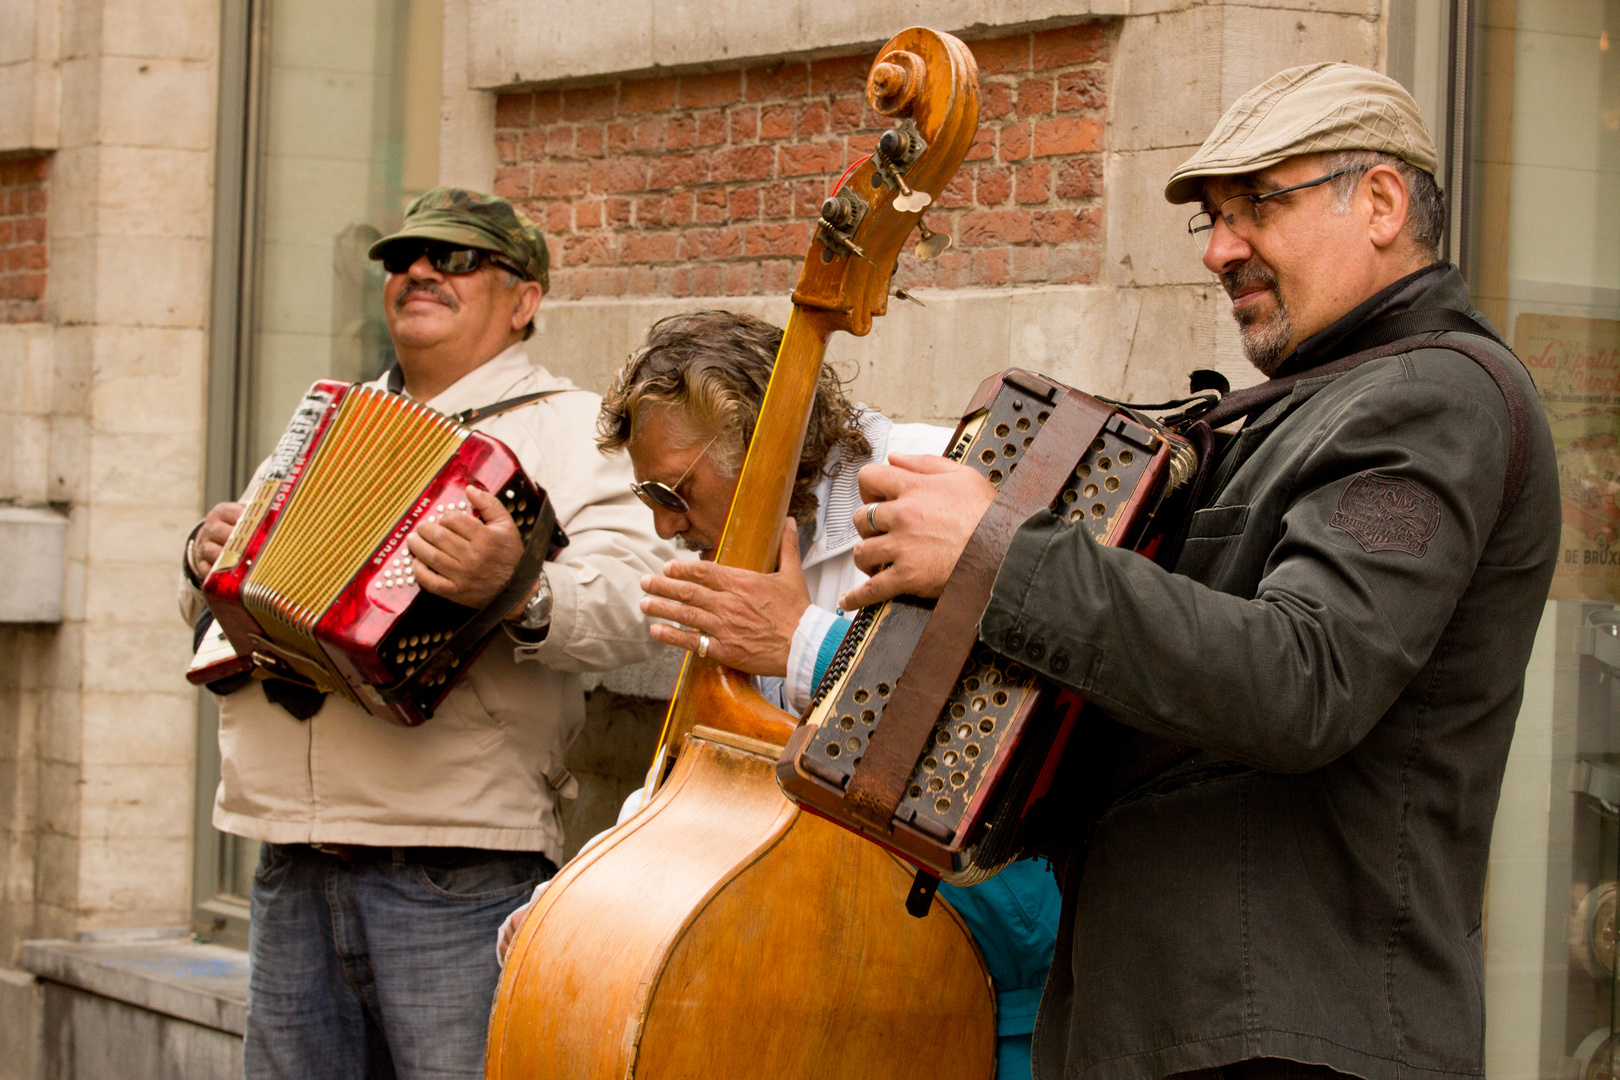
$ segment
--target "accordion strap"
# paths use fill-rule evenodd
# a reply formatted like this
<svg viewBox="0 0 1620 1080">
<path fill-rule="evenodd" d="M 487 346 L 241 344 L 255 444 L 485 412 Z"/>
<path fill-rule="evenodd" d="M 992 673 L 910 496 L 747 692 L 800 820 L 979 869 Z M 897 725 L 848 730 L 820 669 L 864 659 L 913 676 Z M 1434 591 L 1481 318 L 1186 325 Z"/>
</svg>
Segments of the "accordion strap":
<svg viewBox="0 0 1620 1080">
<path fill-rule="evenodd" d="M 1250 415 L 1289 395 L 1297 382 L 1341 375 L 1373 360 L 1430 348 L 1448 349 L 1469 357 L 1490 376 L 1505 400 L 1510 420 L 1510 442 L 1503 484 L 1503 496 L 1492 532 L 1498 529 L 1516 503 L 1528 476 L 1530 453 L 1530 417 L 1528 400 L 1509 363 L 1481 344 L 1466 337 L 1417 341 L 1407 337 L 1373 347 L 1287 377 L 1279 378 L 1228 394 L 1198 419 L 1212 429 Z M 1444 309 L 1407 313 L 1415 317 L 1398 327 L 1408 334 L 1438 331 L 1451 331 L 1495 341 L 1504 349 L 1508 347 L 1464 314 Z"/>
<path fill-rule="evenodd" d="M 558 388 L 550 390 L 519 395 L 482 406 L 467 409 L 448 416 L 453 422 L 466 426 L 563 392 L 572 388 Z M 393 394 L 404 394 L 405 386 L 403 371 L 397 361 L 383 374 L 384 389 Z"/>
<path fill-rule="evenodd" d="M 929 618 L 884 710 L 883 723 L 874 730 L 845 790 L 844 811 L 882 833 L 888 833 L 909 779 L 977 639 L 977 624 L 987 604 L 1001 563 L 1017 529 L 1034 513 L 1048 506 L 1057 497 L 1080 457 L 1102 430 L 1115 410 L 1089 396 L 1065 391 L 1019 463 L 977 525 Z"/>
<path fill-rule="evenodd" d="M 467 409 L 451 415 L 450 420 L 465 426 L 567 391 L 567 387 L 550 390 L 530 393 L 498 401 L 488 405 Z"/>
</svg>

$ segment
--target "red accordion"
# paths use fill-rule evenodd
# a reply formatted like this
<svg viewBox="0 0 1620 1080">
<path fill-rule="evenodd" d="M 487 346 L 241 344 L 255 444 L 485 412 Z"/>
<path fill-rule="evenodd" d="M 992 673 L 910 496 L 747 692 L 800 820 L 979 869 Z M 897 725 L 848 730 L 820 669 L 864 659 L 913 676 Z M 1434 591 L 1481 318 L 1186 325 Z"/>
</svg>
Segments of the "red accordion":
<svg viewBox="0 0 1620 1080">
<path fill-rule="evenodd" d="M 201 684 L 254 668 L 346 698 L 379 717 L 410 726 L 425 721 L 486 643 L 506 611 L 531 587 L 548 553 L 565 544 L 546 495 L 528 478 L 509 447 L 427 407 L 383 390 L 335 381 L 320 381 L 312 386 L 250 491 L 246 508 L 201 589 L 230 647 L 214 662 L 194 663 L 187 677 Z M 455 508 L 473 514 L 465 493 L 473 484 L 498 497 L 523 534 L 526 552 L 508 588 L 481 612 L 428 593 L 417 585 L 405 539 L 419 525 Z"/>
</svg>

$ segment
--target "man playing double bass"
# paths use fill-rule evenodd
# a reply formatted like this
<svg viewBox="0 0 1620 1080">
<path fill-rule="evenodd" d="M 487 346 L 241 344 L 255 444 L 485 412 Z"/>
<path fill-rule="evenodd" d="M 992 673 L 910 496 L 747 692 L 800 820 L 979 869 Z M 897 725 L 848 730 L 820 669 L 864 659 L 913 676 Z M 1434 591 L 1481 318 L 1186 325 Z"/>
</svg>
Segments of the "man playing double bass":
<svg viewBox="0 0 1620 1080">
<path fill-rule="evenodd" d="M 920 424 L 901 424 L 847 399 L 831 366 L 821 372 L 790 505 L 777 573 L 761 574 L 704 561 L 676 560 L 643 580 L 643 611 L 681 625 L 652 624 L 655 637 L 752 674 L 768 697 L 792 713 L 802 712 L 850 624 L 835 599 L 864 578 L 850 554 L 858 539 L 849 514 L 858 503 L 857 470 L 892 453 L 941 453 L 952 430 Z M 755 318 L 723 311 L 699 311 L 665 318 L 650 328 L 643 346 L 622 369 L 602 404 L 598 443 L 605 453 L 627 452 L 638 482 L 632 487 L 652 512 L 658 534 L 706 555 L 717 545 L 783 336 L 781 329 Z M 997 1075 L 1005 1080 L 1029 1075 L 1030 1034 L 1055 935 L 1059 897 L 1047 866 L 1027 860 L 975 888 L 940 887 L 978 941 L 997 992 Z M 528 913 L 525 907 L 503 925 L 499 948 L 502 955 Z M 627 818 L 642 804 L 637 792 L 620 815 Z"/>
<path fill-rule="evenodd" d="M 1377 1080 L 1483 1075 L 1482 897 L 1491 827 L 1525 673 L 1558 547 L 1560 512 L 1554 450 L 1529 376 L 1474 308 L 1458 270 L 1437 256 L 1444 207 L 1434 180 L 1437 152 L 1410 96 L 1394 81 L 1358 66 L 1326 64 L 1286 70 L 1240 98 L 1165 188 L 1169 202 L 1198 204 L 1188 228 L 1229 295 L 1249 360 L 1290 391 L 1257 411 L 1217 453 L 1173 573 L 1043 510 L 1022 524 L 1004 558 L 978 629 L 986 645 L 1091 700 L 1119 722 L 1192 748 L 1189 757 L 1102 809 L 1093 827 L 1074 833 L 1056 959 L 1042 1004 L 1035 1049 L 1036 1076 L 1137 1080 L 1194 1072 L 1216 1079 L 1351 1075 Z M 927 456 L 864 468 L 856 561 L 873 576 L 839 601 L 847 610 L 901 593 L 937 597 L 994 491 L 975 470 Z"/>
</svg>

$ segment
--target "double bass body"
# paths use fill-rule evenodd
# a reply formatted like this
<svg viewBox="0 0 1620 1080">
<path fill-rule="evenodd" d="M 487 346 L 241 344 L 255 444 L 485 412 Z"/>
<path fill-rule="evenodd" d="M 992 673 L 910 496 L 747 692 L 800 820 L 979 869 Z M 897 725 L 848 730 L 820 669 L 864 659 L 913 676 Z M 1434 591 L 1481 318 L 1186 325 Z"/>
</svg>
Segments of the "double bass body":
<svg viewBox="0 0 1620 1080">
<path fill-rule="evenodd" d="M 513 949 L 534 959 L 511 968 L 491 1030 L 488 1076 L 497 1077 L 829 1077 L 889 1080 L 902 1075 L 988 1078 L 994 1051 L 994 998 L 981 960 L 955 913 L 939 902 L 925 919 L 913 919 L 903 910 L 910 875 L 880 848 L 791 806 L 775 786 L 775 747 L 700 729 L 690 738 L 665 786 L 646 810 L 568 869 L 536 907 Z"/>
<path fill-rule="evenodd" d="M 773 770 L 796 720 L 766 703 L 741 673 L 687 658 L 651 774 L 657 790 L 647 807 L 565 868 L 536 905 L 512 945 L 491 1022 L 486 1075 L 495 1080 L 633 1078 L 664 1080 L 704 1078 L 989 1080 L 995 1059 L 995 996 L 978 950 L 957 914 L 940 901 L 920 920 L 905 912 L 912 869 L 857 835 L 799 810 L 781 794 Z M 813 242 L 716 560 L 724 565 L 771 571 L 827 337 L 836 329 L 863 335 L 886 307 L 890 269 L 918 217 L 890 205 L 900 192 L 867 161 L 845 183 L 871 201 L 857 229 L 841 238 L 823 228 Z M 928 147 L 904 173 L 908 190 L 938 196 L 964 157 L 977 125 L 978 85 L 970 53 L 956 38 L 914 27 L 885 45 L 867 88 L 877 111 L 910 119 Z"/>
</svg>

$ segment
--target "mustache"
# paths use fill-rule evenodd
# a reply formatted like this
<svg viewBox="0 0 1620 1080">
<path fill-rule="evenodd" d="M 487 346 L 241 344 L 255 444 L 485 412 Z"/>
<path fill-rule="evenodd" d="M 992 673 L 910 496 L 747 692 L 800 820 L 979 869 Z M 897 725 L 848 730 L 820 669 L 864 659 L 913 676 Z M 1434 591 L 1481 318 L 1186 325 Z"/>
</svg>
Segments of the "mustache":
<svg viewBox="0 0 1620 1080">
<path fill-rule="evenodd" d="M 1234 268 L 1222 274 L 1220 280 L 1229 297 L 1235 300 L 1243 290 L 1256 286 L 1264 288 L 1275 288 L 1277 281 L 1274 271 L 1257 257 L 1252 257 Z"/>
<path fill-rule="evenodd" d="M 448 292 L 432 281 L 416 281 L 407 285 L 396 298 L 393 306 L 399 311 L 414 293 L 426 293 L 443 303 L 453 312 L 459 310 L 459 302 Z"/>
<path fill-rule="evenodd" d="M 687 533 L 676 534 L 674 542 L 679 549 L 700 553 L 711 551 L 715 545 L 711 542 L 704 538 L 693 536 Z"/>
</svg>

